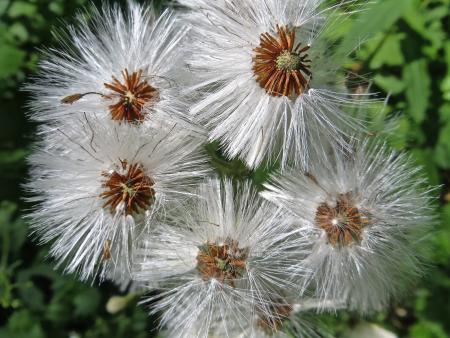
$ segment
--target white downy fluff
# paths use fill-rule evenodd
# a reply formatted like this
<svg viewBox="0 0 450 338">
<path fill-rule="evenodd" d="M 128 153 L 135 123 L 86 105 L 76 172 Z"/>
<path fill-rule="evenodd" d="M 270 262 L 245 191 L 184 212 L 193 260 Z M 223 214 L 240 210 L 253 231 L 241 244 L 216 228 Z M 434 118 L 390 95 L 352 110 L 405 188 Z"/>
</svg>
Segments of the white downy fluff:
<svg viewBox="0 0 450 338">
<path fill-rule="evenodd" d="M 327 139 L 346 147 L 344 134 L 351 130 L 362 130 L 362 123 L 341 110 L 342 106 L 366 104 L 370 101 L 366 95 L 351 94 L 345 89 L 343 73 L 340 69 L 342 57 L 330 53 L 330 45 L 323 33 L 332 24 L 345 19 L 346 15 L 334 15 L 338 6 L 321 10 L 322 0 L 293 1 L 263 0 L 223 0 L 219 1 L 199 0 L 177 0 L 180 4 L 189 8 L 182 18 L 193 26 L 189 33 L 191 42 L 186 45 L 187 65 L 195 75 L 188 93 L 198 93 L 199 98 L 190 111 L 210 129 L 209 139 L 220 141 L 227 155 L 232 158 L 239 157 L 251 168 L 257 167 L 265 160 L 280 161 L 282 168 L 288 163 L 306 168 L 310 161 L 311 146 Z M 252 68 L 256 49 L 260 44 L 260 35 L 267 32 L 276 37 L 277 25 L 295 28 L 296 43 L 301 42 L 303 46 L 309 45 L 308 57 L 312 60 L 311 67 L 312 79 L 307 90 L 295 97 L 269 95 L 258 83 Z"/>
<path fill-rule="evenodd" d="M 311 271 L 310 281 L 317 297 L 322 300 L 339 299 L 345 300 L 350 308 L 364 313 L 382 309 L 394 297 L 401 296 L 424 266 L 420 265 L 424 235 L 432 229 L 433 221 L 431 209 L 430 189 L 426 187 L 426 181 L 420 174 L 420 168 L 415 168 L 407 155 L 389 150 L 381 143 L 364 142 L 353 145 L 355 149 L 352 155 L 344 156 L 341 151 L 336 149 L 315 162 L 308 174 L 294 169 L 283 176 L 273 177 L 271 182 L 264 186 L 268 189 L 260 194 L 277 205 L 285 208 L 296 215 L 296 225 L 311 244 L 309 256 L 301 265 L 306 262 Z M 337 234 L 335 238 L 329 234 Z"/>
<path fill-rule="evenodd" d="M 65 266 L 65 272 L 77 272 L 83 280 L 100 274 L 100 278 L 114 278 L 118 283 L 121 275 L 126 283 L 129 274 L 130 253 L 140 233 L 150 226 L 156 212 L 164 216 L 166 203 L 176 201 L 181 202 L 191 194 L 193 185 L 206 174 L 199 148 L 199 140 L 177 130 L 145 129 L 147 133 L 131 125 L 91 118 L 67 126 L 44 131 L 45 137 L 29 160 L 32 169 L 26 188 L 32 195 L 28 200 L 36 205 L 29 216 L 35 232 L 43 243 L 52 241 L 51 255 L 55 257 L 59 265 Z M 113 191 L 105 185 L 115 174 L 126 176 L 133 164 L 142 171 L 142 175 L 130 175 L 134 180 L 125 180 L 114 185 L 115 192 L 112 196 L 120 203 L 113 208 L 111 204 L 105 206 L 110 199 L 100 194 Z M 125 203 L 136 206 L 138 200 L 143 201 L 137 210 L 129 212 Z M 151 198 L 142 197 L 144 192 L 155 195 Z M 143 189 L 147 183 L 151 188 Z M 137 181 L 140 186 L 133 186 Z"/>
<path fill-rule="evenodd" d="M 173 212 L 170 219 L 160 224 L 136 252 L 136 272 L 133 276 L 139 283 L 157 283 L 166 290 L 158 296 L 152 312 L 163 311 L 160 324 L 168 328 L 171 337 L 198 337 L 221 336 L 230 337 L 248 328 L 257 313 L 264 315 L 272 322 L 278 317 L 271 309 L 274 299 L 283 299 L 283 294 L 291 292 L 295 295 L 295 287 L 304 272 L 296 269 L 292 274 L 287 273 L 297 262 L 302 253 L 299 248 L 304 247 L 303 239 L 296 234 L 289 225 L 289 215 L 259 198 L 256 192 L 246 183 L 233 191 L 232 182 L 213 179 L 200 186 L 198 193 L 198 199 L 182 209 L 176 217 Z M 217 263 L 212 270 L 204 270 L 204 260 L 201 255 L 206 252 L 210 253 L 222 250 L 227 243 L 227 255 L 228 263 L 224 262 L 224 257 L 211 260 Z M 219 269 L 220 264 L 224 264 L 221 270 L 231 274 L 229 279 L 212 273 L 215 268 Z M 245 262 L 241 269 L 232 270 L 238 265 L 238 261 Z M 148 300 L 154 302 L 156 298 L 152 297 Z"/>
<path fill-rule="evenodd" d="M 298 303 L 294 303 L 290 304 L 290 313 L 286 314 L 286 317 L 281 317 L 277 319 L 278 330 L 274 332 L 270 330 L 266 327 L 261 325 L 261 318 L 257 316 L 254 319 L 253 324 L 246 328 L 241 332 L 230 337 L 237 338 L 314 338 L 332 338 L 332 335 L 327 332 L 323 324 L 315 317 L 317 309 L 317 305 L 315 301 L 311 302 L 311 299 L 302 299 L 301 301 L 297 300 Z M 338 304 L 333 302 L 329 304 L 334 311 L 339 308 Z M 314 302 L 313 306 L 310 305 Z M 320 304 L 323 305 L 322 301 Z"/>
<path fill-rule="evenodd" d="M 113 83 L 112 75 L 124 84 L 123 70 L 127 70 L 130 75 L 134 72 L 142 71 L 141 79 L 156 89 L 155 98 L 146 102 L 142 110 L 145 115 L 144 125 L 160 124 L 166 122 L 182 124 L 187 128 L 198 130 L 191 122 L 187 112 L 189 107 L 180 95 L 180 76 L 182 57 L 180 48 L 185 38 L 187 29 L 179 24 L 173 11 L 165 10 L 159 17 L 154 11 L 152 7 L 139 5 L 130 0 L 126 11 L 122 11 L 119 6 L 105 3 L 101 9 L 91 6 L 87 12 L 82 12 L 78 15 L 76 24 L 56 34 L 60 47 L 45 50 L 44 60 L 40 63 L 38 76 L 26 88 L 34 98 L 30 104 L 31 116 L 34 120 L 51 124 L 70 123 L 71 118 L 80 116 L 83 112 L 90 116 L 111 120 L 110 106 L 118 102 L 117 94 L 105 87 L 105 83 Z M 85 95 L 74 102 L 62 103 L 61 100 L 75 94 L 98 93 Z M 107 95 L 115 94 L 108 100 Z"/>
<path fill-rule="evenodd" d="M 262 323 L 260 317 L 256 316 L 251 320 L 240 318 L 239 321 L 224 323 L 222 318 L 215 318 L 215 322 L 212 323 L 215 329 L 214 333 L 210 334 L 208 338 L 301 338 L 334 338 L 324 328 L 322 323 L 314 317 L 315 313 L 306 313 L 295 312 L 285 317 L 281 317 L 273 320 L 279 321 L 279 327 L 274 330 Z M 204 337 L 204 332 L 201 325 L 191 327 L 188 331 L 184 331 L 182 337 Z M 160 335 L 165 338 L 179 337 L 171 331 L 163 331 Z M 221 311 L 218 307 L 210 311 Z M 198 319 L 197 324 L 202 323 Z M 243 327 L 244 322 L 247 326 Z M 235 318 L 229 318 L 230 321 Z"/>
</svg>

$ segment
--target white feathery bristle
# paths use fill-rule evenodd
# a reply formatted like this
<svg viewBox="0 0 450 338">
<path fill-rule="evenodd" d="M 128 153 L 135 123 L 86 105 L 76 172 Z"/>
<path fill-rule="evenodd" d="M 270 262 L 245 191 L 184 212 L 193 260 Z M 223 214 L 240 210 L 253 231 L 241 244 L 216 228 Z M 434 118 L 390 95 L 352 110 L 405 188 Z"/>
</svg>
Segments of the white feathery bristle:
<svg viewBox="0 0 450 338">
<path fill-rule="evenodd" d="M 40 62 L 38 74 L 26 88 L 34 97 L 30 104 L 31 118 L 36 121 L 55 125 L 70 123 L 71 119 L 85 114 L 108 120 L 112 118 L 111 107 L 119 102 L 120 95 L 104 85 L 114 83 L 113 76 L 124 86 L 125 82 L 123 71 L 130 73 L 142 71 L 139 83 L 146 83 L 157 90 L 151 94 L 152 98 L 145 99 L 141 111 L 144 116 L 142 122 L 146 125 L 178 123 L 191 130 L 201 132 L 203 128 L 194 125 L 188 113 L 187 98 L 180 95 L 182 82 L 181 69 L 183 58 L 180 47 L 184 42 L 188 28 L 181 25 L 174 11 L 166 10 L 158 16 L 152 7 L 140 5 L 130 0 L 125 11 L 118 6 L 105 3 L 100 10 L 91 5 L 88 10 L 79 14 L 75 25 L 71 25 L 64 31 L 55 34 L 60 46 L 44 51 L 44 61 Z"/>
<path fill-rule="evenodd" d="M 51 253 L 57 260 L 59 265 L 64 265 L 67 272 L 77 272 L 83 280 L 98 275 L 128 276 L 132 248 L 141 232 L 152 224 L 154 213 L 164 216 L 166 203 L 176 201 L 180 203 L 191 195 L 197 180 L 206 174 L 200 150 L 200 141 L 189 134 L 178 130 L 150 129 L 144 128 L 138 132 L 135 126 L 97 119 L 85 119 L 63 128 L 55 128 L 44 131 L 44 138 L 29 159 L 31 170 L 26 189 L 33 195 L 28 199 L 36 205 L 29 217 L 35 232 L 43 243 L 53 241 Z M 105 186 L 114 174 L 121 175 L 122 182 L 112 182 L 112 187 Z M 100 196 L 109 191 L 119 204 L 113 208 L 107 196 Z M 130 175 L 133 164 L 143 172 Z M 137 210 L 127 209 L 128 200 Z M 140 182 L 138 186 L 132 185 Z"/>
<path fill-rule="evenodd" d="M 383 309 L 391 300 L 402 296 L 423 268 L 421 261 L 425 237 L 433 227 L 431 188 L 427 188 L 426 181 L 407 155 L 389 150 L 384 143 L 367 141 L 353 143 L 353 152 L 347 155 L 335 149 L 317 159 L 308 173 L 294 169 L 282 176 L 274 176 L 271 182 L 265 185 L 267 190 L 262 192 L 262 196 L 296 215 L 295 224 L 310 244 L 309 255 L 300 265 L 302 269 L 309 268 L 312 273 L 309 279 L 316 296 L 323 301 L 338 299 L 344 300 L 350 309 L 365 313 Z"/>
<path fill-rule="evenodd" d="M 344 71 L 340 69 L 343 56 L 329 55 L 332 49 L 323 31 L 335 21 L 337 15 L 342 22 L 346 15 L 337 14 L 338 5 L 321 10 L 322 1 L 238 0 L 211 1 L 207 0 L 177 0 L 189 9 L 181 17 L 193 27 L 189 30 L 190 42 L 184 46 L 188 66 L 194 75 L 191 86 L 186 90 L 190 93 L 196 93 L 199 97 L 190 109 L 192 114 L 209 129 L 209 139 L 220 141 L 227 156 L 231 158 L 239 157 L 251 168 L 257 167 L 265 161 L 280 162 L 282 169 L 288 164 L 305 168 L 309 166 L 312 149 L 325 139 L 346 148 L 348 135 L 365 129 L 364 123 L 344 111 L 344 107 L 370 104 L 372 97 L 368 94 L 352 94 L 346 89 Z M 275 91 L 271 94 L 258 82 L 256 69 L 256 48 L 260 47 L 262 34 L 269 33 L 276 39 L 278 26 L 295 30 L 296 36 L 294 46 L 301 42 L 303 47 L 310 46 L 306 52 L 312 63 L 308 67 L 312 76 L 302 92 L 294 95 L 288 95 Z"/>
<path fill-rule="evenodd" d="M 163 310 L 161 324 L 167 327 L 174 337 L 192 337 L 192 332 L 197 332 L 196 337 L 202 337 L 221 333 L 240 332 L 248 327 L 257 312 L 273 321 L 275 316 L 271 310 L 275 300 L 282 299 L 290 292 L 296 295 L 296 284 L 305 272 L 294 268 L 302 255 L 301 248 L 305 246 L 302 239 L 290 227 L 288 220 L 290 216 L 279 209 L 260 199 L 247 182 L 234 190 L 231 182 L 213 179 L 208 181 L 199 188 L 197 201 L 186 206 L 157 226 L 154 233 L 148 234 L 148 241 L 143 240 L 141 248 L 136 249 L 135 270 L 133 277 L 140 282 L 157 283 L 166 290 L 158 297 L 153 309 L 154 313 Z M 206 262 L 204 254 L 211 260 Z M 205 262 L 212 264 L 205 268 Z M 222 257 L 219 252 L 226 252 Z M 155 301 L 154 297 L 148 301 Z"/>
</svg>

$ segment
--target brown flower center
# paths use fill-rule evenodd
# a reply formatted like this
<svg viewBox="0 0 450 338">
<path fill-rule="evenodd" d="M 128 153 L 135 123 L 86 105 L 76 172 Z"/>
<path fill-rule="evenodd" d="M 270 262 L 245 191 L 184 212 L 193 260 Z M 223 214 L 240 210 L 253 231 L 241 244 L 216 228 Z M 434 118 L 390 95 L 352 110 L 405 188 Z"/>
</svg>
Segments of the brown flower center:
<svg viewBox="0 0 450 338">
<path fill-rule="evenodd" d="M 349 194 L 340 194 L 337 199 L 335 206 L 330 206 L 326 203 L 322 203 L 317 209 L 316 213 L 315 222 L 317 226 L 325 231 L 327 235 L 329 243 L 334 246 L 347 246 L 355 243 L 359 243 L 362 239 L 362 232 L 365 226 L 369 224 L 369 220 L 367 216 L 361 212 L 358 208 L 354 206 L 350 198 Z"/>
<path fill-rule="evenodd" d="M 153 187 L 155 183 L 152 178 L 146 175 L 141 165 L 139 164 L 135 164 L 129 165 L 126 160 L 121 162 L 121 170 L 102 174 L 106 179 L 103 184 L 104 192 L 99 196 L 106 200 L 103 206 L 104 208 L 109 207 L 113 214 L 116 210 L 120 203 L 124 204 L 126 214 L 129 215 L 137 213 L 141 210 L 145 210 L 152 204 L 155 194 Z"/>
<path fill-rule="evenodd" d="M 105 83 L 104 86 L 113 92 L 105 97 L 109 99 L 118 98 L 117 102 L 109 106 L 109 109 L 113 120 L 127 121 L 130 122 L 142 122 L 145 118 L 146 112 L 144 111 L 144 107 L 147 102 L 157 99 L 158 91 L 147 82 L 148 81 L 142 79 L 142 75 L 143 71 L 134 72 L 130 75 L 126 68 L 122 73 L 123 79 L 123 83 L 113 76 L 112 77 L 112 83 Z"/>
<path fill-rule="evenodd" d="M 209 242 L 199 247 L 199 252 L 197 256 L 197 269 L 204 280 L 216 279 L 233 287 L 235 286 L 235 280 L 240 278 L 244 275 L 246 267 L 246 260 L 248 256 L 248 249 L 239 248 L 238 242 L 227 238 L 223 244 L 213 243 Z"/>
<path fill-rule="evenodd" d="M 286 27 L 281 27 L 277 25 L 277 38 L 269 33 L 262 33 L 260 40 L 260 45 L 254 50 L 255 54 L 253 58 L 253 70 L 257 81 L 263 89 L 264 88 L 269 95 L 278 96 L 298 96 L 305 92 L 309 87 L 309 83 L 312 77 L 310 69 L 310 61 L 307 52 L 311 47 L 306 45 L 302 48 L 301 43 L 295 44 L 295 29 L 290 30 Z"/>
</svg>

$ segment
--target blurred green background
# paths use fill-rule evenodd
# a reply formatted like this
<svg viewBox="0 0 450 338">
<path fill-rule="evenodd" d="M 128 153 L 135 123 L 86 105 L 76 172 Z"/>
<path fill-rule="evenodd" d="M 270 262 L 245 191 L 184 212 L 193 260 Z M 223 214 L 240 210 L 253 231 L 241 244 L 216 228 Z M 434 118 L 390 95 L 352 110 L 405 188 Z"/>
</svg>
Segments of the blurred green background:
<svg viewBox="0 0 450 338">
<path fill-rule="evenodd" d="M 334 34 L 343 49 L 360 37 L 371 36 L 354 53 L 355 61 L 350 61 L 345 65 L 352 73 L 372 78 L 371 89 L 389 96 L 388 105 L 371 117 L 379 130 L 386 128 L 384 118 L 400 112 L 395 131 L 389 142 L 395 147 L 409 150 L 426 171 L 431 183 L 441 185 L 439 203 L 441 221 L 436 233 L 432 235 L 431 266 L 422 280 L 400 304 L 393 305 L 391 309 L 374 317 L 363 319 L 348 313 L 322 318 L 331 332 L 341 337 L 358 337 L 362 334 L 350 331 L 366 322 L 374 323 L 402 337 L 421 338 L 450 338 L 450 55 L 450 0 L 380 0 L 354 19 L 345 21 Z M 28 0 L 0 0 L 0 265 L 0 337 L 16 338 L 65 337 L 75 338 L 124 337 L 154 337 L 155 320 L 147 316 L 145 308 L 136 307 L 137 297 L 122 295 L 115 286 L 106 283 L 101 286 L 83 284 L 53 268 L 52 260 L 46 258 L 48 247 L 37 246 L 29 237 L 27 224 L 21 217 L 28 207 L 22 200 L 24 195 L 20 185 L 27 176 L 26 156 L 29 152 L 35 128 L 26 118 L 27 94 L 19 90 L 27 78 L 34 73 L 40 56 L 37 48 L 54 44 L 50 29 L 72 21 L 77 10 L 87 4 L 88 0 Z M 216 150 L 214 145 L 210 145 L 211 162 L 221 173 L 241 177 L 252 177 L 258 184 L 265 178 L 264 171 L 249 172 L 239 161 L 226 162 Z M 114 303 L 124 304 L 115 309 Z"/>
</svg>

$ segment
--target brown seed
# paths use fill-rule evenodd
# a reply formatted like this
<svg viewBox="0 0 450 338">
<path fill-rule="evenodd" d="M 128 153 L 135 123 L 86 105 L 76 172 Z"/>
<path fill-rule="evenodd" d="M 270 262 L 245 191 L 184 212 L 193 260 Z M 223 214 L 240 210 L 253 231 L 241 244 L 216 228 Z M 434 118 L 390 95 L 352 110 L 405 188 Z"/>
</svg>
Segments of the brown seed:
<svg viewBox="0 0 450 338">
<path fill-rule="evenodd" d="M 79 93 L 78 93 L 71 95 L 67 96 L 60 100 L 61 103 L 64 104 L 72 104 L 77 101 L 81 99 L 84 95 Z"/>
<path fill-rule="evenodd" d="M 255 54 L 253 58 L 253 70 L 257 81 L 263 89 L 264 88 L 269 95 L 278 96 L 286 96 L 291 97 L 300 95 L 308 89 L 312 74 L 310 70 L 310 61 L 307 52 L 311 46 L 302 46 L 300 42 L 295 46 L 295 29 L 290 30 L 288 27 L 281 27 L 277 25 L 277 38 L 268 33 L 261 34 L 260 45 L 254 50 Z"/>
<path fill-rule="evenodd" d="M 72 104 L 87 95 L 98 95 L 106 98 L 106 96 L 100 93 L 96 92 L 87 92 L 85 93 L 77 93 L 67 96 L 60 100 L 61 103 L 64 104 Z"/>
<path fill-rule="evenodd" d="M 111 259 L 111 244 L 110 240 L 106 240 L 104 244 L 102 258 L 102 262 L 106 261 L 110 259 Z"/>
</svg>

